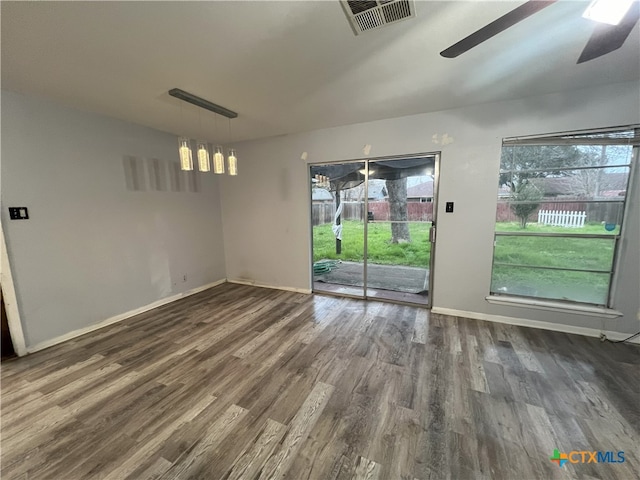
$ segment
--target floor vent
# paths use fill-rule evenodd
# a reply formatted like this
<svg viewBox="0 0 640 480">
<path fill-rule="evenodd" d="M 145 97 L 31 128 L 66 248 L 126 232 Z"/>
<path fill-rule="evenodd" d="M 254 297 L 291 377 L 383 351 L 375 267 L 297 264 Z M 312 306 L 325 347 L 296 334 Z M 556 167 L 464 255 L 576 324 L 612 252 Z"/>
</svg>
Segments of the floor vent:
<svg viewBox="0 0 640 480">
<path fill-rule="evenodd" d="M 356 35 L 366 31 L 372 30 L 393 23 L 410 18 L 415 17 L 415 7 L 414 0 L 340 0 L 343 6 Z"/>
</svg>

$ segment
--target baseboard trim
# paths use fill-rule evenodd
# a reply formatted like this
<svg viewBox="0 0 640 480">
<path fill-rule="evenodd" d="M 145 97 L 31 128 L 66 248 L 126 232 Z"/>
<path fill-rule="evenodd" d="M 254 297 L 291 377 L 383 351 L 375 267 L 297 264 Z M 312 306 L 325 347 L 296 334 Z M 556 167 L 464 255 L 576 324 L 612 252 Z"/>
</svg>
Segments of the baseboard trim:
<svg viewBox="0 0 640 480">
<path fill-rule="evenodd" d="M 309 289 L 303 289 L 291 287 L 279 286 L 275 286 L 247 280 L 235 279 L 227 279 L 228 284 L 229 283 L 266 288 L 280 290 L 289 291 L 297 293 L 306 294 L 311 294 L 313 290 Z"/>
<path fill-rule="evenodd" d="M 156 301 L 152 303 L 124 313 L 111 317 L 93 325 L 72 331 L 63 335 L 44 341 L 32 346 L 27 346 L 27 353 L 33 353 L 64 342 L 124 320 L 156 308 L 173 302 L 225 283 L 227 279 L 223 279 L 165 298 Z"/>
<path fill-rule="evenodd" d="M 474 312 L 438 307 L 433 307 L 431 312 L 435 314 L 449 315 L 473 319 L 526 327 L 555 331 L 599 338 L 602 333 L 610 340 L 622 340 L 633 334 L 629 333 L 624 333 L 562 324 L 526 319 Z M 628 342 L 640 345 L 640 338 L 636 337 Z"/>
</svg>

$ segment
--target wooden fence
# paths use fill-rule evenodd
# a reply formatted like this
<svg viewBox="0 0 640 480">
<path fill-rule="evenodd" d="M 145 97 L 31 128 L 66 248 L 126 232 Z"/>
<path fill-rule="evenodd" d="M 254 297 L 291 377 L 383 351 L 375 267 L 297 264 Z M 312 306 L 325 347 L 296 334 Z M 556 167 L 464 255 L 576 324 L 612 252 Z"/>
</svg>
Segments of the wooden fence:
<svg viewBox="0 0 640 480">
<path fill-rule="evenodd" d="M 315 226 L 328 223 L 333 223 L 334 216 L 335 212 L 335 206 L 333 202 L 313 202 L 312 207 L 312 225 Z"/>
<path fill-rule="evenodd" d="M 407 216 L 409 221 L 433 221 L 433 203 L 427 202 L 423 203 L 419 202 L 407 202 Z M 389 202 L 369 202 L 369 211 L 373 213 L 373 220 L 378 221 L 387 221 L 391 220 L 390 215 Z"/>
<path fill-rule="evenodd" d="M 312 226 L 328 223 L 333 223 L 335 212 L 335 204 L 331 202 L 314 202 L 312 205 Z M 409 221 L 432 221 L 433 217 L 433 203 L 407 202 L 407 215 Z M 341 217 L 344 220 L 349 220 L 364 221 L 365 217 L 364 202 L 349 202 L 342 202 L 343 209 Z M 390 215 L 389 203 L 384 201 L 379 201 L 375 202 L 369 202 L 369 211 L 374 221 L 390 221 Z"/>
<path fill-rule="evenodd" d="M 537 209 L 530 214 L 529 221 L 533 222 L 537 221 L 539 211 L 583 212 L 586 212 L 585 222 L 601 223 L 602 222 L 620 224 L 622 218 L 623 204 L 618 202 L 604 201 L 597 203 L 576 202 L 544 202 L 540 203 Z M 512 210 L 507 202 L 499 202 L 497 206 L 496 219 L 499 222 L 518 222 L 519 220 Z"/>
<path fill-rule="evenodd" d="M 537 221 L 539 211 L 586 212 L 585 222 L 603 222 L 620 224 L 622 217 L 622 203 L 607 201 L 599 203 L 587 203 L 579 201 L 574 202 L 542 202 L 537 209 L 530 215 L 529 220 L 533 222 Z M 314 202 L 312 206 L 312 226 L 328 223 L 333 223 L 336 205 L 332 202 Z M 407 202 L 408 221 L 433 221 L 433 203 Z M 364 209 L 364 202 L 350 202 L 344 201 L 342 219 L 364 221 L 365 216 Z M 390 221 L 389 203 L 385 201 L 369 202 L 369 210 L 372 214 L 375 221 Z M 497 206 L 496 221 L 501 222 L 518 222 L 519 220 L 510 207 L 508 203 L 500 201 Z"/>
</svg>

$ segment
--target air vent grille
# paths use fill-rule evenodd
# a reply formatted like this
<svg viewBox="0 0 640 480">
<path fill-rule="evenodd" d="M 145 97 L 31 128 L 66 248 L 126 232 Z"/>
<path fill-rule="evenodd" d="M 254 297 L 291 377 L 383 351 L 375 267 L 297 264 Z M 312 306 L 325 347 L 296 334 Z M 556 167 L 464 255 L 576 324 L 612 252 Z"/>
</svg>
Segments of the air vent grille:
<svg viewBox="0 0 640 480">
<path fill-rule="evenodd" d="M 347 3 L 351 11 L 354 15 L 365 11 L 369 10 L 378 6 L 378 2 L 374 0 L 369 1 L 355 0 L 347 0 Z"/>
<path fill-rule="evenodd" d="M 360 33 L 381 27 L 388 24 L 411 18 L 415 16 L 415 7 L 414 0 L 341 0 L 354 31 L 356 35 Z"/>
<path fill-rule="evenodd" d="M 409 1 L 404 0 L 402 1 L 398 1 L 382 5 L 382 9 L 385 19 L 387 23 L 395 22 L 412 16 Z"/>
</svg>

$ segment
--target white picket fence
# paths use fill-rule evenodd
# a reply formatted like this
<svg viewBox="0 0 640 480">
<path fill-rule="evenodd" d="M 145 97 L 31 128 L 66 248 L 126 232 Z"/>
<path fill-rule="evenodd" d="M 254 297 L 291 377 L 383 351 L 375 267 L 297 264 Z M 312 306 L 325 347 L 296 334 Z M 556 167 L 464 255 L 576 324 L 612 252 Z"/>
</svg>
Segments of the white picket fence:
<svg viewBox="0 0 640 480">
<path fill-rule="evenodd" d="M 538 222 L 539 224 L 574 228 L 583 227 L 586 219 L 586 212 L 570 211 L 543 210 L 539 210 L 538 215 Z"/>
</svg>

